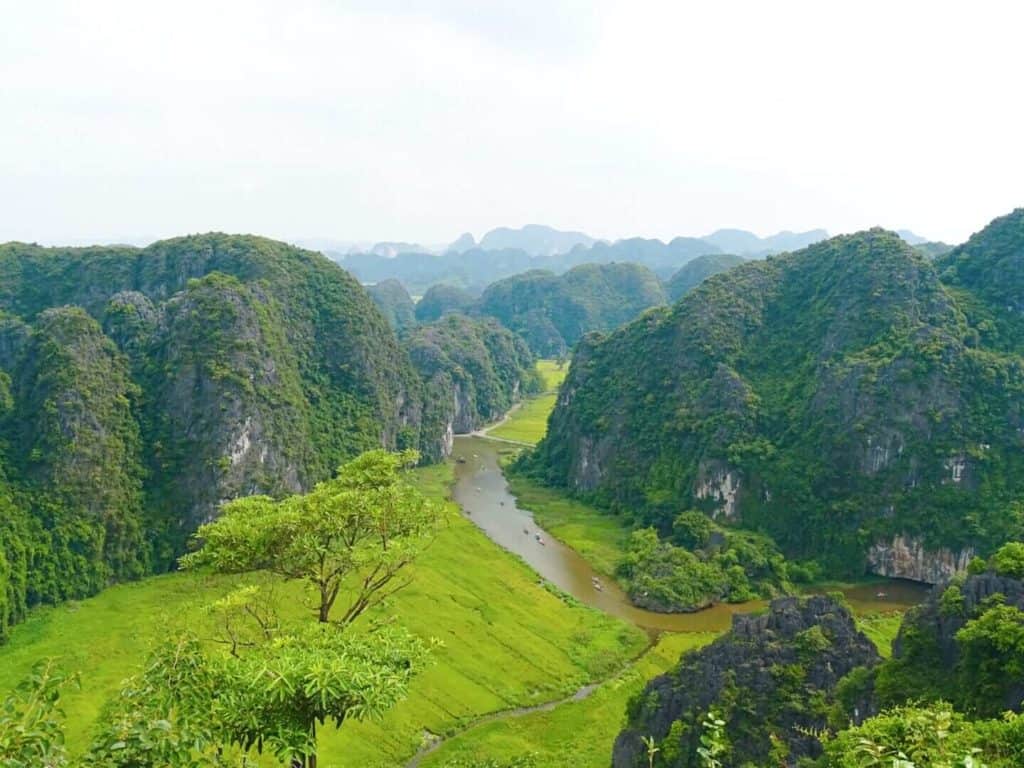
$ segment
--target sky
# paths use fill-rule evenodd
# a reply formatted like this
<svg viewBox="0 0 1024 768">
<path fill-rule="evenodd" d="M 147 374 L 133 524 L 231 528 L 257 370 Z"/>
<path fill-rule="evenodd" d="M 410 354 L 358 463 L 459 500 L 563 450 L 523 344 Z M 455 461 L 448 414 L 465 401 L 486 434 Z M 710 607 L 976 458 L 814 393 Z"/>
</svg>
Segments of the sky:
<svg viewBox="0 0 1024 768">
<path fill-rule="evenodd" d="M 0 1 L 0 241 L 16 239 L 50 244 L 148 240 L 201 231 L 250 232 L 288 240 L 449 242 L 467 230 L 478 237 L 493 227 L 541 223 L 607 238 L 702 235 L 724 226 L 761 233 L 822 227 L 835 234 L 875 226 L 910 229 L 929 238 L 958 243 L 996 217 L 1024 204 L 1024 45 L 1024 4 L 1012 1 L 690 2 L 539 0 L 494 3 L 465 0 L 110 2 Z"/>
</svg>

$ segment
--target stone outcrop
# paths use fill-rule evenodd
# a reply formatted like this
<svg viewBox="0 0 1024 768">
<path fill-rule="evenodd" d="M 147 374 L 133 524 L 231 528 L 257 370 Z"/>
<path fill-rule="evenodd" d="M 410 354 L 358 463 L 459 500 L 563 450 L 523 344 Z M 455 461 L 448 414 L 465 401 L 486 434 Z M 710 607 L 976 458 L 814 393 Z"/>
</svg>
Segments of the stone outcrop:
<svg viewBox="0 0 1024 768">
<path fill-rule="evenodd" d="M 977 550 L 985 555 L 1005 539 L 1005 500 L 1024 494 L 1024 476 L 1010 469 L 1024 447 L 1021 396 L 1024 372 L 1017 349 L 1006 349 L 1024 335 L 971 312 L 970 296 L 979 268 L 994 248 L 1001 254 L 991 277 L 1023 274 L 1024 210 L 1002 224 L 999 238 L 980 237 L 955 265 L 964 287 L 952 291 L 945 279 L 954 273 L 924 259 L 894 233 L 877 229 L 833 238 L 799 251 L 741 264 L 705 280 L 669 308 L 651 310 L 606 336 L 585 338 L 579 344 L 545 437 L 529 460 L 533 473 L 582 492 L 632 522 L 668 534 L 678 511 L 693 508 L 773 537 L 791 559 L 813 559 L 833 576 L 860 576 L 869 570 L 928 582 L 950 576 Z M 911 540 L 892 543 L 893 534 L 919 535 L 927 531 L 930 552 Z"/>
<path fill-rule="evenodd" d="M 873 643 L 858 630 L 849 611 L 830 597 L 816 596 L 805 598 L 790 597 L 773 600 L 766 614 L 734 616 L 732 630 L 705 648 L 684 655 L 674 670 L 651 681 L 642 693 L 629 704 L 627 727 L 616 738 L 612 759 L 613 768 L 641 768 L 648 763 L 644 737 L 653 737 L 661 749 L 662 765 L 672 768 L 695 765 L 702 720 L 710 708 L 724 720 L 731 740 L 730 765 L 769 765 L 770 733 L 783 740 L 788 748 L 787 765 L 795 765 L 800 758 L 819 756 L 822 747 L 813 733 L 825 725 L 826 713 L 811 701 L 828 702 L 839 679 L 855 667 L 875 665 L 880 659 Z"/>
<path fill-rule="evenodd" d="M 717 504 L 713 516 L 717 517 L 721 516 L 728 520 L 734 520 L 738 515 L 737 500 L 741 481 L 738 473 L 721 462 L 708 461 L 701 464 L 696 485 L 694 491 L 695 498 L 702 500 L 712 500 Z"/>
<path fill-rule="evenodd" d="M 920 538 L 896 534 L 890 541 L 876 542 L 869 550 L 868 557 L 871 573 L 881 576 L 906 579 L 931 584 L 943 582 L 966 569 L 969 562 L 976 554 L 974 549 L 969 547 L 954 551 L 947 548 L 927 549 Z"/>
<path fill-rule="evenodd" d="M 536 386 L 539 382 L 532 374 L 534 366 L 533 356 L 522 340 L 493 321 L 454 313 L 443 316 L 439 321 L 412 329 L 403 338 L 411 360 L 424 383 L 424 427 L 430 437 L 424 440 L 424 454 L 430 459 L 438 459 L 450 454 L 454 434 L 467 434 L 503 416 L 522 395 L 525 386 Z"/>
<path fill-rule="evenodd" d="M 944 666 L 953 669 L 958 659 L 958 648 L 955 638 L 956 634 L 971 617 L 975 616 L 982 603 L 995 595 L 1002 595 L 1004 603 L 1024 610 L 1024 581 L 988 572 L 967 577 L 958 587 L 963 600 L 961 610 L 953 612 L 941 610 L 940 599 L 949 584 L 936 585 L 926 600 L 906 615 L 893 645 L 893 658 L 898 659 L 904 657 L 906 633 L 912 630 L 935 638 Z M 1019 709 L 1020 703 L 1024 698 L 1023 694 L 1012 702 L 1012 708 Z M 1024 680 L 1021 685 L 1024 689 Z"/>
</svg>

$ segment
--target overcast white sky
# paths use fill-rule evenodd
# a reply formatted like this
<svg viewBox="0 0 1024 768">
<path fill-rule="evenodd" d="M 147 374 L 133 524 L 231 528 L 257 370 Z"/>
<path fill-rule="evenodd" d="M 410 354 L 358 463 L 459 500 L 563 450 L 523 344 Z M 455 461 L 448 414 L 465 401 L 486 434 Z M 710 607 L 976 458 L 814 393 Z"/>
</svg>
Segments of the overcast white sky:
<svg viewBox="0 0 1024 768">
<path fill-rule="evenodd" d="M 447 242 L 468 229 L 478 237 L 493 226 L 544 223 L 604 237 L 698 235 L 729 225 L 759 232 L 823 227 L 834 233 L 871 226 L 906 227 L 932 238 L 958 241 L 1024 201 L 1024 4 L 1017 2 L 830 2 L 578 2 L 574 0 L 290 2 L 0 0 L 0 238 L 54 242 L 159 237 L 216 229 L 280 237 Z"/>
</svg>

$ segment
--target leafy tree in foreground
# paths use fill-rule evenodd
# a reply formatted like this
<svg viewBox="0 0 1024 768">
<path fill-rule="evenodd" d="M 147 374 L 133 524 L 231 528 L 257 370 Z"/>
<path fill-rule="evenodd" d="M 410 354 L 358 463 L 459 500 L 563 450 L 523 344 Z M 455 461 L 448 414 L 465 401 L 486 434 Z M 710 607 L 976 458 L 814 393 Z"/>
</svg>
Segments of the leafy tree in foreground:
<svg viewBox="0 0 1024 768">
<path fill-rule="evenodd" d="M 63 714 L 58 705 L 60 689 L 69 680 L 57 670 L 51 660 L 37 662 L 30 675 L 0 705 L 0 765 L 5 768 L 55 768 L 68 765 L 63 736 Z"/>
<path fill-rule="evenodd" d="M 867 720 L 863 724 L 840 732 L 824 743 L 824 755 L 815 763 L 822 768 L 978 768 L 1007 768 L 1021 765 L 1024 758 L 1024 717 L 1007 713 L 1002 719 L 970 720 L 946 703 L 940 702 L 926 707 L 907 706 L 895 708 Z"/>
<path fill-rule="evenodd" d="M 331 612 L 344 585 L 354 594 L 337 623 L 344 626 L 409 583 L 398 576 L 431 541 L 441 516 L 441 508 L 405 482 L 402 472 L 418 460 L 416 451 L 393 453 L 374 449 L 341 466 L 335 478 L 318 484 L 310 493 L 276 501 L 264 496 L 243 498 L 224 504 L 222 518 L 200 527 L 195 537 L 202 547 L 181 559 L 185 568 L 208 566 L 219 572 L 234 573 L 261 570 L 306 582 L 315 594 L 318 622 L 331 622 Z"/>
<path fill-rule="evenodd" d="M 187 636 L 170 641 L 155 652 L 144 673 L 128 681 L 120 697 L 104 713 L 101 728 L 87 758 L 87 765 L 108 768 L 248 768 L 254 764 L 245 754 L 271 752 L 293 768 L 317 768 L 317 726 L 330 722 L 339 727 L 346 719 L 365 719 L 381 715 L 406 693 L 408 683 L 427 657 L 428 647 L 403 631 L 390 629 L 367 635 L 349 634 L 332 625 L 314 623 L 236 656 L 207 650 L 196 638 Z"/>
</svg>

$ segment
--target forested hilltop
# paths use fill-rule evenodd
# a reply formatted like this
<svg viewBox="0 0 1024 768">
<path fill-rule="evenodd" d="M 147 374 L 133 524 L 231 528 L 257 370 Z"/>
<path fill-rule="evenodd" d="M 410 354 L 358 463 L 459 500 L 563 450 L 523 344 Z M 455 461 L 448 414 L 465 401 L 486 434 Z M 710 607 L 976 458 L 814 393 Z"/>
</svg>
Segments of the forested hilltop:
<svg viewBox="0 0 1024 768">
<path fill-rule="evenodd" d="M 565 355 L 585 333 L 592 331 L 610 332 L 648 308 L 664 304 L 666 299 L 663 287 L 652 271 L 640 265 L 628 263 L 587 264 L 576 267 L 561 275 L 541 270 L 532 271 L 499 281 L 488 287 L 472 311 L 496 318 L 504 325 L 520 334 L 534 352 L 543 357 L 557 357 Z"/>
<path fill-rule="evenodd" d="M 680 511 L 696 506 L 724 522 L 768 532 L 789 557 L 812 560 L 832 574 L 873 572 L 935 582 L 963 568 L 974 553 L 984 553 L 1024 533 L 1018 500 L 1024 490 L 1024 368 L 1020 353 L 1022 293 L 1019 276 L 1024 273 L 1024 209 L 1000 219 L 933 264 L 891 232 L 875 230 L 834 238 L 797 252 L 743 265 L 707 280 L 671 308 L 652 311 L 607 338 L 585 338 L 579 346 L 545 438 L 531 460 L 531 469 L 553 483 L 566 485 L 641 523 L 652 524 L 666 536 Z"/>
<path fill-rule="evenodd" d="M 0 549 L 0 634 L 32 604 L 89 596 L 111 582 L 170 567 L 196 526 L 214 516 L 223 500 L 250 494 L 280 495 L 305 489 L 330 475 L 342 461 L 370 448 L 421 448 L 428 457 L 439 458 L 453 427 L 454 414 L 435 413 L 434 399 L 456 400 L 456 385 L 443 392 L 432 371 L 425 382 L 370 297 L 350 275 L 319 254 L 258 237 L 209 234 L 162 241 L 147 247 L 44 248 L 15 242 L 0 246 Z M 487 346 L 478 356 L 490 377 L 499 376 L 502 385 L 478 383 L 480 411 L 486 417 L 515 397 L 534 369 L 529 353 L 505 339 L 517 351 L 492 360 Z M 496 332 L 471 328 L 459 343 Z M 472 386 L 472 370 L 459 385 Z"/>
</svg>

